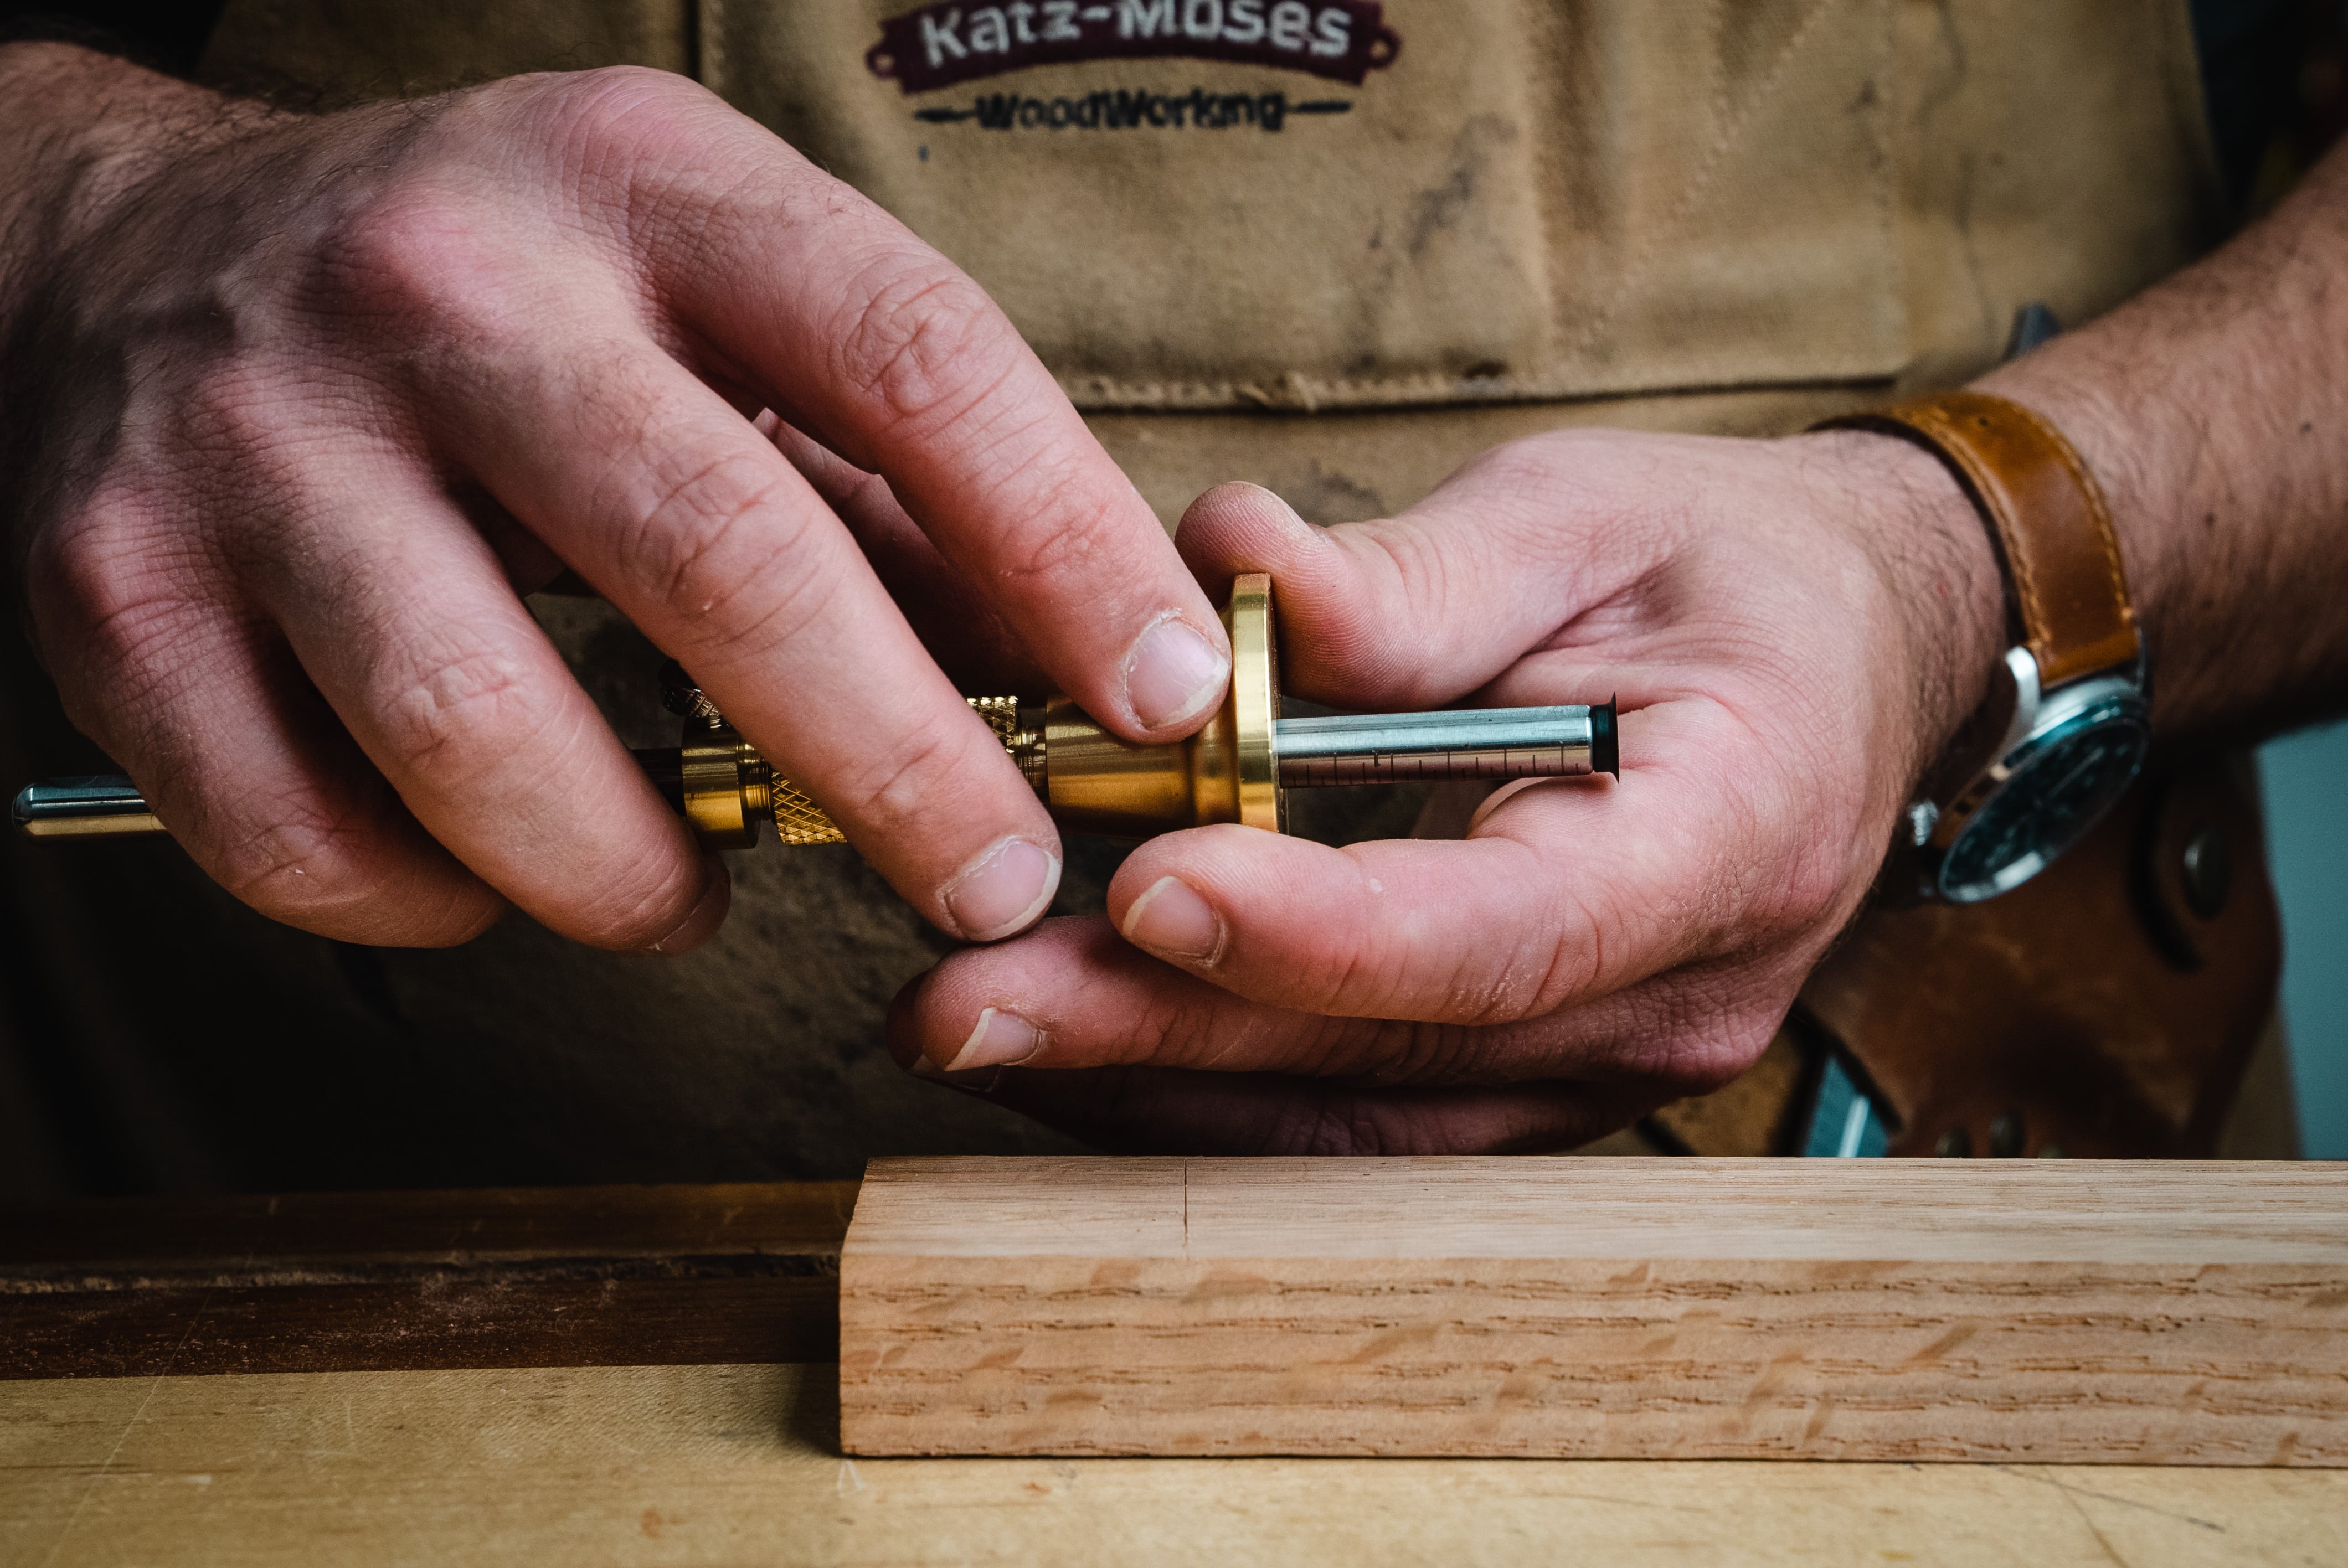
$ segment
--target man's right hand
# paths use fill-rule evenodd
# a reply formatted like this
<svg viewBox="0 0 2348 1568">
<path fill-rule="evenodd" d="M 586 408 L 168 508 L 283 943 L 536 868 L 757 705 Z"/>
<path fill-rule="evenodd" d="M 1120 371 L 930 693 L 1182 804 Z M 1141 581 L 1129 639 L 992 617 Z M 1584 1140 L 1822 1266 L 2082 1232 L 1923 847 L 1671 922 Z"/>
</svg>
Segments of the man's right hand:
<svg viewBox="0 0 2348 1568">
<path fill-rule="evenodd" d="M 0 48 L 1 132 L 32 130 L 35 169 L 1 191 L 8 323 L 4 410 L 26 458 L 15 498 L 36 640 L 75 722 L 118 760 L 208 872 L 264 914 L 342 939 L 383 944 L 454 943 L 482 930 L 509 899 L 559 932 L 612 948 L 690 947 L 723 918 L 727 884 L 640 773 L 520 601 L 567 565 L 691 671 L 740 730 L 813 797 L 918 910 L 965 940 L 1005 937 L 1040 917 L 1057 885 L 1059 838 L 1016 768 L 926 652 L 840 517 L 910 515 L 935 561 L 1052 681 L 1127 740 L 1169 740 L 1195 728 L 1220 698 L 1230 661 L 1221 627 L 1151 513 L 981 288 L 867 200 L 684 78 L 629 68 L 513 79 L 440 97 L 311 118 L 240 107 L 77 49 Z"/>
</svg>

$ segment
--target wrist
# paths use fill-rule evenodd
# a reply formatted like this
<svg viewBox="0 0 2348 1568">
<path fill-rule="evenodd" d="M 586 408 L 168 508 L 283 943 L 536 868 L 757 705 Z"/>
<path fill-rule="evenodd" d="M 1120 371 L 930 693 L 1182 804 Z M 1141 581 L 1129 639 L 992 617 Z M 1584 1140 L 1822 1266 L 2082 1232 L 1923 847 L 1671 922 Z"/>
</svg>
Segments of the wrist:
<svg viewBox="0 0 2348 1568">
<path fill-rule="evenodd" d="M 233 103 L 212 92 L 77 46 L 47 42 L 0 44 L 0 141 L 16 150 L 13 169 L 0 183 L 0 321 L 12 322 L 56 273 L 67 256 L 180 156 L 240 133 L 272 112 L 257 105 Z"/>
<path fill-rule="evenodd" d="M 1824 430 L 1797 437 L 1832 475 L 1843 503 L 1838 509 L 1883 585 L 1878 687 L 1890 730 L 1883 738 L 1898 797 L 1895 808 L 1914 798 L 1985 702 L 2009 638 L 2005 589 L 1995 549 L 1975 504 L 1937 456 L 1910 440 L 1866 430 Z"/>
</svg>

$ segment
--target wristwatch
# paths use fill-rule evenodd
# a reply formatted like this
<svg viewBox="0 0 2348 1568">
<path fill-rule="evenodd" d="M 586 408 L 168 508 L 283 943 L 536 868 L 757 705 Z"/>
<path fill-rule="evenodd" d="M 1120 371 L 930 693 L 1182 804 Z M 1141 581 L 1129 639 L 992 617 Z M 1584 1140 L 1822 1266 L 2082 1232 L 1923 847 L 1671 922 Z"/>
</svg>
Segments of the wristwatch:
<svg viewBox="0 0 2348 1568">
<path fill-rule="evenodd" d="M 2081 839 L 2124 794 L 2142 764 L 2149 740 L 2147 663 L 2107 506 L 2093 476 L 2065 438 L 2033 411 L 2003 398 L 1972 392 L 1953 392 L 1826 422 L 1820 428 L 1865 428 L 1922 444 L 1948 466 L 1982 515 L 1999 553 L 2018 641 L 2004 655 L 1988 702 L 1907 813 L 1905 835 L 1921 892 L 1962 904 L 1987 899 L 2025 883 Z"/>
</svg>

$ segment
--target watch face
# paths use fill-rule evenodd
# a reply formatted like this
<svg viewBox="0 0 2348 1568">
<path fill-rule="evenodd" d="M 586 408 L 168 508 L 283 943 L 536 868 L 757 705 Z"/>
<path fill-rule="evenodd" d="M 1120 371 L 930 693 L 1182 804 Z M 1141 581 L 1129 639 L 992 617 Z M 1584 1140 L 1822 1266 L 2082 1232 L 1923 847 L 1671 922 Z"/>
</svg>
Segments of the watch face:
<svg viewBox="0 0 2348 1568">
<path fill-rule="evenodd" d="M 1948 849 L 1938 874 L 1941 893 L 1955 902 L 1977 901 L 2007 891 L 2042 870 L 2085 835 L 2129 786 L 2143 759 L 2148 738 L 2140 700 L 2133 692 L 2104 699 L 2038 732 L 2009 756 L 2003 785 L 1979 808 Z"/>
</svg>

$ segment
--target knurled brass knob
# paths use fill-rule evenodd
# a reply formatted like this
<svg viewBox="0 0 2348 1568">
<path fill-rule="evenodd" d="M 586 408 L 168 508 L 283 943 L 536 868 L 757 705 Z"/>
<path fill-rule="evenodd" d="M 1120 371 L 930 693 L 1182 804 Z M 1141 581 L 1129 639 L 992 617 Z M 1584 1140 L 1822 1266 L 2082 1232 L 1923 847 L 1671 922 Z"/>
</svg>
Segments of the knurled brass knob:
<svg viewBox="0 0 2348 1568">
<path fill-rule="evenodd" d="M 1212 822 L 1238 822 L 1278 831 L 1285 819 L 1272 733 L 1279 706 L 1270 579 L 1257 573 L 1239 579 L 1223 618 L 1233 645 L 1234 674 L 1222 709 L 1198 733 L 1179 743 L 1132 746 L 1109 734 L 1066 697 L 973 696 L 965 700 L 983 718 L 1056 819 L 1074 831 L 1137 837 Z M 723 848 L 755 844 L 760 819 L 772 819 L 785 845 L 841 843 L 845 835 L 809 796 L 770 767 L 726 722 L 716 706 L 674 661 L 663 671 L 663 701 L 687 722 L 681 749 L 680 805 L 702 839 Z"/>
</svg>

